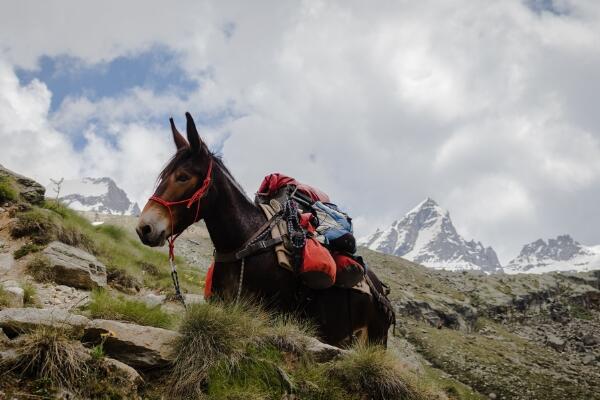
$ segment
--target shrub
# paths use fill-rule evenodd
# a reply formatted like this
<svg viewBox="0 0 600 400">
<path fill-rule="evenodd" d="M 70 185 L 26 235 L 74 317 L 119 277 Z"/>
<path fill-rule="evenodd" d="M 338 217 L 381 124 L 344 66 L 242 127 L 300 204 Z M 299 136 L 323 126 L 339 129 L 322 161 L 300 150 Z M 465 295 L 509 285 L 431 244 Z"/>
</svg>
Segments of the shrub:
<svg viewBox="0 0 600 400">
<path fill-rule="evenodd" d="M 27 272 L 38 282 L 48 282 L 53 281 L 54 277 L 54 271 L 51 264 L 50 260 L 46 256 L 42 255 L 37 255 L 29 261 L 26 265 Z"/>
<path fill-rule="evenodd" d="M 158 306 L 149 306 L 143 302 L 135 300 L 127 299 L 123 296 L 116 297 L 105 290 L 96 290 L 92 292 L 91 301 L 88 306 L 88 310 L 92 318 L 115 319 L 129 321 L 142 325 L 153 326 L 155 327 L 168 328 L 172 326 L 174 322 L 174 317 L 164 311 Z"/>
<path fill-rule="evenodd" d="M 15 189 L 12 182 L 9 178 L 4 176 L 0 176 L 0 204 L 4 204 L 3 203 L 17 200 L 18 196 L 18 192 Z"/>
<path fill-rule="evenodd" d="M 43 248 L 42 247 L 36 244 L 32 243 L 27 243 L 22 246 L 13 253 L 15 259 L 19 259 L 31 253 L 37 252 L 41 250 Z"/>
<path fill-rule="evenodd" d="M 427 389 L 418 387 L 416 379 L 412 374 L 404 369 L 383 347 L 357 346 L 353 350 L 331 364 L 328 370 L 328 376 L 338 381 L 351 393 L 362 393 L 375 400 L 397 399 L 402 400 L 428 400 L 440 398 L 440 394 Z"/>
</svg>

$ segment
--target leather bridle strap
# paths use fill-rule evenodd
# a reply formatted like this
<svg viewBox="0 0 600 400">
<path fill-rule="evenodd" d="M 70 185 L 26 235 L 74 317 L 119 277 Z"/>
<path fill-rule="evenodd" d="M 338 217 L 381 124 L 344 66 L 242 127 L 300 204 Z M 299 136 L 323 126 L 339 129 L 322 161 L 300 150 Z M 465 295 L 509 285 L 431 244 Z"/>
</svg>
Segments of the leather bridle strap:
<svg viewBox="0 0 600 400">
<path fill-rule="evenodd" d="M 200 220 L 200 208 L 201 200 L 207 193 L 211 186 L 212 180 L 213 159 L 211 157 L 210 161 L 205 179 L 199 189 L 194 192 L 191 197 L 183 200 L 175 201 L 167 201 L 154 194 L 148 199 L 157 203 L 163 206 L 168 210 L 169 214 L 171 229 L 171 234 L 167 239 L 169 247 L 169 260 L 171 268 L 171 274 L 176 294 L 177 295 L 185 307 L 185 301 L 181 292 L 176 268 L 175 264 L 174 243 L 181 233 L 174 234 L 174 221 L 172 207 L 177 205 L 181 205 L 185 204 L 188 209 L 195 203 L 197 203 L 196 212 L 194 219 L 194 223 Z"/>
<path fill-rule="evenodd" d="M 196 212 L 194 220 L 194 223 L 200 219 L 200 200 L 205 196 L 209 189 L 212 182 L 212 178 L 213 160 L 211 159 L 208 167 L 207 174 L 200 188 L 190 197 L 186 199 L 177 201 L 167 201 L 155 195 L 151 196 L 149 200 L 162 205 L 168 210 L 171 227 L 171 234 L 168 239 L 169 245 L 169 256 L 174 258 L 174 241 L 181 234 L 174 234 L 174 221 L 172 209 L 173 206 L 185 204 L 188 209 L 195 203 L 197 203 Z"/>
</svg>

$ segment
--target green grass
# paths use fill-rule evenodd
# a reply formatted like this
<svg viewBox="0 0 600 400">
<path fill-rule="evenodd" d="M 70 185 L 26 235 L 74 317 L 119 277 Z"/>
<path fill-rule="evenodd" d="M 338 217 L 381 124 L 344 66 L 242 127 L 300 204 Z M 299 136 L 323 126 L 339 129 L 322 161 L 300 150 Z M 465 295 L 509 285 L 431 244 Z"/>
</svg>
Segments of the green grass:
<svg viewBox="0 0 600 400">
<path fill-rule="evenodd" d="M 168 328 L 172 327 L 175 321 L 174 317 L 161 309 L 160 306 L 149 306 L 145 303 L 140 301 L 125 298 L 124 296 L 115 296 L 106 290 L 96 290 L 92 292 L 91 301 L 87 307 L 88 314 L 93 318 L 123 320 L 133 322 L 137 324 L 164 328 Z"/>
<path fill-rule="evenodd" d="M 38 305 L 37 292 L 35 287 L 29 282 L 24 282 L 21 286 L 24 292 L 23 302 L 25 307 L 35 307 Z"/>
<path fill-rule="evenodd" d="M 419 385 L 416 377 L 404 369 L 382 348 L 361 347 L 337 360 L 322 364 L 316 362 L 307 350 L 306 336 L 314 331 L 312 327 L 293 318 L 277 316 L 251 304 L 223 304 L 209 303 L 190 306 L 179 328 L 181 336 L 174 345 L 176 356 L 171 376 L 170 395 L 179 398 L 242 399 L 281 399 L 288 393 L 294 393 L 298 398 L 310 400 L 358 400 L 363 398 L 413 400 L 441 398 L 435 390 Z"/>
<path fill-rule="evenodd" d="M 40 251 L 43 247 L 39 245 L 32 243 L 27 243 L 20 247 L 20 248 L 13 252 L 13 255 L 15 259 L 19 259 L 29 254 L 34 253 Z"/>
<path fill-rule="evenodd" d="M 9 306 L 10 304 L 10 299 L 8 294 L 5 289 L 1 284 L 0 287 L 0 309 L 2 309 Z"/>
<path fill-rule="evenodd" d="M 18 191 L 15 189 L 14 184 L 11 179 L 5 176 L 0 176 L 0 205 L 1 205 L 7 202 L 11 202 L 17 200 L 18 196 Z"/>
<path fill-rule="evenodd" d="M 121 227 L 106 224 L 95 227 L 79 214 L 57 202 L 48 200 L 43 207 L 34 207 L 30 210 L 16 214 L 16 222 L 11 229 L 11 234 L 15 237 L 29 237 L 34 244 L 45 245 L 54 239 L 83 249 L 92 253 L 106 265 L 110 275 L 109 280 L 117 289 L 129 292 L 140 286 L 166 291 L 170 289 L 172 285 L 167 255 L 145 246 L 134 236 Z M 181 259 L 177 258 L 180 283 L 185 292 L 194 293 L 202 293 L 202 282 L 199 271 L 195 270 Z"/>
<path fill-rule="evenodd" d="M 26 267 L 27 272 L 38 282 L 51 282 L 54 278 L 54 272 L 50 261 L 47 257 L 43 255 L 37 254 L 32 259 L 27 262 Z"/>
</svg>

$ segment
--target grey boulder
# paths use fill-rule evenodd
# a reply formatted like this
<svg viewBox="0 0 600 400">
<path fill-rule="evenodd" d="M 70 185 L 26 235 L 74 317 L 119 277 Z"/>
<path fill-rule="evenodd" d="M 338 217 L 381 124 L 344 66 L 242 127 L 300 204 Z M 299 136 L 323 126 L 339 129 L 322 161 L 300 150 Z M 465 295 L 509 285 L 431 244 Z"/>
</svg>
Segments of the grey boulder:
<svg viewBox="0 0 600 400">
<path fill-rule="evenodd" d="M 83 340 L 90 343 L 98 343 L 103 342 L 103 349 L 109 356 L 137 369 L 143 370 L 164 367 L 170 364 L 174 358 L 172 347 L 173 342 L 180 337 L 180 333 L 164 329 L 110 320 L 93 320 L 85 330 Z"/>
<path fill-rule="evenodd" d="M 88 290 L 107 286 L 107 276 L 106 267 L 92 255 L 82 250 L 57 241 L 50 243 L 43 252 L 50 262 L 54 272 L 54 279 L 56 283 Z"/>
</svg>

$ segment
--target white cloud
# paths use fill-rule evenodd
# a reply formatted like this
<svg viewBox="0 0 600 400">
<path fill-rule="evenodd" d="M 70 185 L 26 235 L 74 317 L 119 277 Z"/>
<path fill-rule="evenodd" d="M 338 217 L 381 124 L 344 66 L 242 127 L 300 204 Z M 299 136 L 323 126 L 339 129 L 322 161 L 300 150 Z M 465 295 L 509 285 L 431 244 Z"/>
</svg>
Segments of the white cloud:
<svg viewBox="0 0 600 400">
<path fill-rule="evenodd" d="M 80 173 L 113 176 L 138 200 L 146 196 L 161 164 L 171 151 L 167 125 L 157 125 L 148 115 L 219 112 L 232 106 L 242 118 L 227 118 L 204 132 L 210 144 L 230 135 L 224 146 L 225 160 L 250 193 L 265 174 L 279 169 L 325 189 L 356 216 L 358 232 L 362 234 L 401 215 L 429 194 L 450 210 L 456 223 L 464 232 L 498 248 L 504 260 L 515 254 L 523 242 L 567 230 L 586 243 L 600 243 L 598 231 L 588 227 L 600 224 L 595 202 L 600 193 L 600 114 L 596 111 L 600 86 L 600 4 L 594 1 L 564 1 L 559 14 L 533 12 L 519 0 L 502 1 L 396 2 L 374 5 L 360 2 L 306 2 L 243 3 L 189 2 L 170 7 L 148 2 L 111 3 L 20 2 L 0 18 L 0 51 L 6 61 L 0 107 L 3 147 L 1 160 L 37 177 L 48 173 L 43 153 L 29 160 L 17 151 L 28 136 L 3 121 L 23 115 L 28 134 L 47 138 L 40 148 L 62 149 L 61 163 L 52 167 L 54 176 L 73 164 Z M 56 113 L 48 115 L 49 93 L 42 83 L 19 86 L 11 68 L 15 65 L 32 67 L 38 56 L 66 54 L 91 63 L 137 53 L 156 45 L 168 46 L 179 54 L 183 69 L 201 84 L 199 90 L 183 100 L 175 94 L 157 94 L 139 87 L 111 99 L 68 98 Z M 71 150 L 67 133 L 85 129 L 89 141 L 82 153 Z M 90 120 L 101 121 L 112 138 L 100 134 Z M 571 203 L 588 212 L 568 212 Z M 235 27 L 231 36 L 222 32 L 224 25 Z"/>
</svg>

